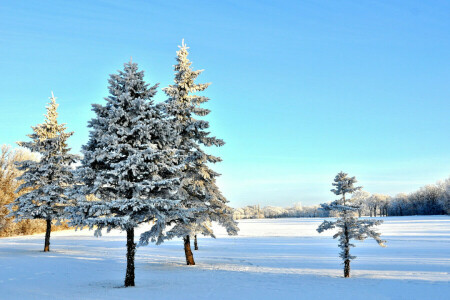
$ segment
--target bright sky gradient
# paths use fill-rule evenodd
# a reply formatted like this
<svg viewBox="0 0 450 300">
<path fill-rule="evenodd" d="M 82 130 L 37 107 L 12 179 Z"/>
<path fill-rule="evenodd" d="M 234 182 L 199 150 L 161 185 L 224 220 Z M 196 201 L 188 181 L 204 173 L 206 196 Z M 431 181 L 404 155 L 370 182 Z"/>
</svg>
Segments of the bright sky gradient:
<svg viewBox="0 0 450 300">
<path fill-rule="evenodd" d="M 450 176 L 450 1 L 156 1 L 26 1 L 0 1 L 0 144 L 13 144 L 31 132 L 30 126 L 41 123 L 51 90 L 58 97 L 60 118 L 75 134 L 69 143 L 77 153 L 88 138 L 87 122 L 93 115 L 90 109 L 91 103 L 102 103 L 107 93 L 107 77 L 132 57 L 146 73 L 146 79 L 151 83 L 160 82 L 162 88 L 172 82 L 175 52 L 183 37 L 190 48 L 194 69 L 205 69 L 198 82 L 213 82 L 205 94 L 211 98 L 209 106 L 212 133 L 228 142 L 225 146 L 213 151 L 225 160 L 214 168 L 223 174 L 218 183 L 234 208 L 250 204 L 285 206 L 298 202 L 308 205 L 335 199 L 329 191 L 335 174 L 342 170 L 356 176 L 360 183 L 371 193 L 411 192 L 424 185 Z M 160 90 L 156 100 L 165 100 L 164 94 Z"/>
</svg>

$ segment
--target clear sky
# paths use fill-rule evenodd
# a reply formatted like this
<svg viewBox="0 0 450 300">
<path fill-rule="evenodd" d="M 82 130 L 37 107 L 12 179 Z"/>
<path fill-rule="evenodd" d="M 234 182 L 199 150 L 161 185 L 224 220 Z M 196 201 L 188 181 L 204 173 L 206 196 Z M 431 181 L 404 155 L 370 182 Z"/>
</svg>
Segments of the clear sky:
<svg viewBox="0 0 450 300">
<path fill-rule="evenodd" d="M 89 108 L 92 103 L 102 103 L 107 93 L 107 76 L 119 69 L 132 57 L 146 73 L 146 79 L 151 83 L 160 82 L 162 88 L 172 82 L 175 53 L 183 37 L 189 45 L 194 68 L 205 69 L 198 82 L 213 82 L 205 94 L 211 98 L 209 105 L 212 132 L 227 142 L 225 146 L 213 151 L 225 160 L 214 168 L 223 174 L 218 182 L 233 207 L 253 204 L 285 206 L 298 202 L 308 205 L 333 200 L 333 195 L 329 192 L 334 175 L 342 170 L 355 176 L 370 193 L 409 192 L 450 176 L 450 1 L 440 1 L 155 1 L 42 1 L 0 1 L 0 144 L 13 144 L 31 132 L 30 126 L 41 123 L 51 90 L 58 97 L 60 118 L 75 133 L 69 144 L 76 153 L 88 138 L 87 122 L 93 115 Z M 165 100 L 164 94 L 159 90 L 157 101 Z"/>
</svg>

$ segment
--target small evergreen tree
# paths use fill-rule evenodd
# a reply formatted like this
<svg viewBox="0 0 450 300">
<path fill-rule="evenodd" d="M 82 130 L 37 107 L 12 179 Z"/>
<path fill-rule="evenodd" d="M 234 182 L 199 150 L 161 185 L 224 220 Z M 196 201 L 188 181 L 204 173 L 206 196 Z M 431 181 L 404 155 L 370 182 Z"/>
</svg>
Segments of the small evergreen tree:
<svg viewBox="0 0 450 300">
<path fill-rule="evenodd" d="M 136 247 L 133 230 L 140 224 L 154 222 L 153 228 L 142 235 L 146 241 L 150 239 L 160 241 L 166 224 L 173 218 L 184 220 L 186 211 L 178 208 L 178 202 L 175 198 L 179 183 L 178 173 L 185 158 L 169 146 L 175 143 L 171 140 L 177 137 L 175 131 L 166 120 L 163 112 L 157 109 L 152 100 L 158 85 L 150 86 L 144 81 L 144 71 L 138 71 L 138 64 L 130 62 L 124 65 L 124 70 L 109 76 L 109 95 L 106 99 L 106 105 L 93 104 L 93 110 L 97 116 L 88 123 L 91 129 L 89 142 L 81 149 L 84 156 L 82 164 L 77 170 L 77 179 L 84 184 L 77 186 L 74 190 L 78 203 L 71 211 L 74 225 L 96 227 L 95 235 L 100 237 L 102 229 L 121 229 L 127 233 L 127 266 L 125 280 L 126 287 L 135 285 L 135 271 L 134 262 Z"/>
<path fill-rule="evenodd" d="M 181 203 L 185 208 L 192 208 L 198 210 L 188 224 L 182 220 L 178 220 L 173 228 L 167 233 L 167 237 L 183 237 L 187 265 L 195 265 L 190 245 L 190 238 L 198 233 L 214 237 L 213 231 L 210 225 L 213 220 L 226 228 L 229 235 L 237 234 L 238 229 L 237 224 L 232 217 L 233 211 L 226 203 L 228 202 L 221 192 L 216 184 L 216 177 L 220 175 L 211 169 L 207 164 L 220 162 L 221 158 L 206 153 L 202 147 L 219 146 L 224 145 L 224 141 L 215 137 L 208 136 L 209 121 L 195 119 L 197 115 L 201 117 L 208 115 L 210 111 L 199 106 L 209 100 L 206 96 L 192 94 L 205 90 L 210 84 L 196 84 L 195 80 L 203 70 L 194 71 L 191 67 L 191 63 L 188 58 L 188 49 L 183 40 L 182 45 L 177 53 L 177 63 L 174 67 L 175 73 L 174 84 L 163 89 L 169 98 L 164 104 L 164 108 L 178 132 L 180 138 L 176 140 L 175 147 L 181 151 L 187 158 L 187 163 L 182 175 L 182 182 L 180 191 Z"/>
<path fill-rule="evenodd" d="M 72 164 L 78 160 L 78 156 L 69 153 L 70 149 L 67 146 L 67 140 L 74 132 L 65 132 L 66 128 L 65 124 L 58 124 L 57 118 L 58 118 L 56 98 L 52 94 L 44 123 L 38 125 L 32 128 L 34 133 L 30 134 L 31 141 L 25 142 L 18 142 L 19 145 L 41 155 L 39 160 L 26 160 L 17 163 L 18 169 L 24 173 L 16 179 L 23 181 L 15 193 L 26 192 L 17 198 L 10 206 L 12 210 L 10 216 L 13 216 L 17 222 L 26 219 L 42 219 L 46 221 L 46 230 L 44 252 L 50 251 L 50 237 L 52 220 L 59 222 L 64 218 L 64 208 L 71 203 L 65 192 L 73 183 Z"/>
<path fill-rule="evenodd" d="M 357 182 L 355 177 L 348 177 L 348 174 L 341 172 L 336 175 L 336 176 L 332 185 L 336 187 L 330 191 L 337 195 L 342 197 L 328 204 L 321 204 L 322 208 L 329 211 L 334 211 L 338 213 L 338 217 L 336 221 L 325 221 L 318 227 L 317 231 L 320 233 L 326 230 L 337 228 L 338 232 L 332 238 L 339 238 L 339 246 L 342 250 L 340 256 L 344 262 L 344 277 L 350 277 L 350 261 L 357 257 L 350 255 L 350 247 L 355 247 L 351 242 L 352 239 L 359 240 L 363 240 L 369 237 L 373 238 L 379 245 L 384 247 L 385 241 L 380 239 L 380 233 L 375 232 L 372 228 L 374 226 L 383 223 L 379 220 L 361 220 L 354 216 L 356 211 L 360 208 L 358 204 L 353 203 L 351 199 L 346 199 L 346 195 L 361 189 L 363 187 L 356 187 L 353 185 Z"/>
</svg>

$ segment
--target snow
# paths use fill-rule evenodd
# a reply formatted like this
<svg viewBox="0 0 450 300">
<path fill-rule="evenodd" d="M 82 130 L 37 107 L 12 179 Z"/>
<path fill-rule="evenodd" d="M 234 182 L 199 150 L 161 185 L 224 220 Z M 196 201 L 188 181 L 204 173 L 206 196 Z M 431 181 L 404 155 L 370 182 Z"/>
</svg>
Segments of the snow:
<svg viewBox="0 0 450 300">
<path fill-rule="evenodd" d="M 181 299 L 305 299 L 447 299 L 450 292 L 450 216 L 414 216 L 409 217 L 387 217 L 379 229 L 387 243 L 387 248 L 381 248 L 374 240 L 355 241 L 356 246 L 351 252 L 358 257 L 352 261 L 351 278 L 344 279 L 337 241 L 332 239 L 332 230 L 319 235 L 315 229 L 324 219 L 268 219 L 239 221 L 240 235 L 229 237 L 221 226 L 214 227 L 218 239 L 199 238 L 200 251 L 194 251 L 197 266 L 186 266 L 182 241 L 177 239 L 158 246 L 152 245 L 138 248 L 136 255 L 136 287 L 122 289 L 126 263 L 125 233 L 114 231 L 99 238 L 94 238 L 92 230 L 52 232 L 51 253 L 40 252 L 43 247 L 43 235 L 0 239 L 0 299 Z M 140 228 L 137 234 L 147 229 Z"/>
</svg>

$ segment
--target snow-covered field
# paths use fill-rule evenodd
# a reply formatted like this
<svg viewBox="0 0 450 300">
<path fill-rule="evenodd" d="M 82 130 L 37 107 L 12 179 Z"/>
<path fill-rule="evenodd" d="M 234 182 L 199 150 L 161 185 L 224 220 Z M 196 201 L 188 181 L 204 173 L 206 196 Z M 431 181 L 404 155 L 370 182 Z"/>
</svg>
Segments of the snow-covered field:
<svg viewBox="0 0 450 300">
<path fill-rule="evenodd" d="M 100 238 L 93 237 L 90 231 L 68 231 L 52 233 L 51 253 L 40 252 L 43 247 L 43 235 L 0 239 L 0 299 L 218 299 L 450 299 L 450 216 L 417 216 L 413 217 L 388 217 L 380 228 L 383 238 L 388 240 L 388 248 L 381 248 L 372 240 L 357 242 L 352 254 L 359 256 L 352 263 L 352 278 L 342 279 L 342 267 L 336 240 L 331 239 L 332 232 L 317 234 L 315 230 L 320 223 L 321 219 L 283 219 L 241 220 L 239 225 L 241 229 L 239 237 L 228 237 L 218 228 L 218 239 L 199 238 L 200 251 L 195 251 L 196 266 L 186 266 L 182 244 L 178 239 L 159 246 L 138 247 L 136 258 L 136 288 L 122 288 L 125 271 L 125 233 L 112 232 Z"/>
</svg>

